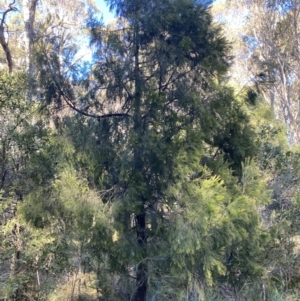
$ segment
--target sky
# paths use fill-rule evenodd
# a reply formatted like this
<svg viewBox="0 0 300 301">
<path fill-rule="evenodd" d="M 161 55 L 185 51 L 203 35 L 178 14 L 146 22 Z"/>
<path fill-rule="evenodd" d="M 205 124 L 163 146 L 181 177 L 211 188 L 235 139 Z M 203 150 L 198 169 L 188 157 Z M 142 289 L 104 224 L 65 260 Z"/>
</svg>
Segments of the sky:
<svg viewBox="0 0 300 301">
<path fill-rule="evenodd" d="M 113 19 L 114 19 L 114 15 L 110 12 L 108 7 L 105 2 L 105 0 L 95 0 L 96 4 L 101 11 L 103 15 L 103 20 L 105 24 L 106 24 Z M 215 0 L 214 3 L 218 3 L 219 2 L 223 0 Z"/>
<path fill-rule="evenodd" d="M 97 0 L 95 1 L 98 7 L 101 11 L 103 15 L 103 20 L 106 25 L 110 20 L 111 20 L 115 17 L 114 16 L 109 10 L 109 9 L 104 0 Z"/>
</svg>

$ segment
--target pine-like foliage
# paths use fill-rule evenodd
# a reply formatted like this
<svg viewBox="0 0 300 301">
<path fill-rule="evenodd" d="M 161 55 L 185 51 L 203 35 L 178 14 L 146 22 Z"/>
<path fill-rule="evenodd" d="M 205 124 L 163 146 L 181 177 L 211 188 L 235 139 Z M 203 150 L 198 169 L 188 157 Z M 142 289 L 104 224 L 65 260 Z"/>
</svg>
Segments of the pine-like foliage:
<svg viewBox="0 0 300 301">
<path fill-rule="evenodd" d="M 120 17 L 115 25 L 107 28 L 92 20 L 90 24 L 93 44 L 95 48 L 93 75 L 85 83 L 88 93 L 79 92 L 80 101 L 75 102 L 70 93 L 63 94 L 64 99 L 82 112 L 99 118 L 100 131 L 105 128 L 109 134 L 98 135 L 100 142 L 99 151 L 109 150 L 106 163 L 102 168 L 112 209 L 112 222 L 115 233 L 108 263 L 117 272 L 135 278 L 135 289 L 129 290 L 127 297 L 139 301 L 145 301 L 150 287 L 165 277 L 173 277 L 175 272 L 182 275 L 177 285 L 186 285 L 192 276 L 211 285 L 218 276 L 226 274 L 227 270 L 225 257 L 233 245 L 242 245 L 251 234 L 258 235 L 259 219 L 255 209 L 267 199 L 263 194 L 264 186 L 257 185 L 257 191 L 248 183 L 259 180 L 257 175 L 247 175 L 251 173 L 250 162 L 243 170 L 242 163 L 247 157 L 255 156 L 254 135 L 246 115 L 235 101 L 231 90 L 220 85 L 229 64 L 228 46 L 205 6 L 195 1 L 133 1 L 110 1 L 111 7 L 115 9 Z M 230 166 L 243 184 L 239 185 L 231 173 Z M 120 119 L 102 121 L 109 117 Z"/>
</svg>

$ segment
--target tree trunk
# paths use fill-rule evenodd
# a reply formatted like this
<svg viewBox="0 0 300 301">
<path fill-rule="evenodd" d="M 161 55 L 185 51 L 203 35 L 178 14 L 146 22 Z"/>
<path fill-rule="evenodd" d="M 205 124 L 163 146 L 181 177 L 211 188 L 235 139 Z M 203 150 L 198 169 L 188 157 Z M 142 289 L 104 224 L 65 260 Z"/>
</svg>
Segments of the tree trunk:
<svg viewBox="0 0 300 301">
<path fill-rule="evenodd" d="M 133 117 L 134 119 L 134 132 L 138 138 L 136 143 L 134 146 L 134 161 L 135 173 L 137 173 L 139 179 L 136 184 L 138 186 L 143 186 L 143 161 L 142 157 L 143 149 L 143 137 L 144 133 L 142 125 L 142 115 L 141 111 L 142 99 L 142 87 L 139 60 L 140 53 L 139 26 L 138 20 L 136 21 L 134 33 L 135 35 L 135 54 L 134 52 L 135 62 L 134 74 L 135 80 L 135 90 L 134 113 Z M 142 194 L 140 196 L 140 205 L 136 214 L 136 227 L 137 241 L 141 254 L 142 259 L 137 265 L 137 270 L 136 289 L 134 301 L 145 301 L 147 293 L 147 275 L 148 265 L 146 257 L 147 253 L 146 219 L 145 200 Z"/>
<path fill-rule="evenodd" d="M 0 43 L 5 53 L 8 66 L 9 70 L 9 73 L 11 73 L 13 68 L 13 65 L 11 52 L 7 42 L 4 35 L 4 29 L 3 25 L 1 26 L 0 27 Z"/>
<path fill-rule="evenodd" d="M 136 216 L 137 237 L 137 241 L 139 246 L 141 249 L 143 259 L 139 264 L 138 262 L 137 271 L 136 288 L 135 301 L 144 301 L 146 300 L 147 290 L 147 282 L 148 276 L 147 278 L 148 266 L 146 256 L 147 251 L 146 246 L 147 246 L 146 225 L 146 215 L 145 210 L 143 207 L 142 209 L 143 212 Z"/>
<path fill-rule="evenodd" d="M 25 58 L 26 68 L 28 72 L 32 77 L 33 73 L 33 66 L 31 58 L 32 52 L 32 47 L 34 40 L 35 35 L 34 32 L 34 27 L 33 25 L 35 20 L 35 16 L 36 8 L 38 0 L 23 0 L 23 17 L 25 33 L 23 40 L 25 49 Z"/>
</svg>

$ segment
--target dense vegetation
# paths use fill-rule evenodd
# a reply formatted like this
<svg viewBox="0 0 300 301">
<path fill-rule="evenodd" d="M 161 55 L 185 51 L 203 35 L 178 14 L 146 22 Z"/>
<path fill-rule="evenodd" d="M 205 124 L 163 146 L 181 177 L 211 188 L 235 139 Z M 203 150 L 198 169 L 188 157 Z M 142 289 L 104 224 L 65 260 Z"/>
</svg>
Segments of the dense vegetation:
<svg viewBox="0 0 300 301">
<path fill-rule="evenodd" d="M 193 0 L 110 0 L 106 2 L 118 17 L 107 25 L 103 24 L 97 7 L 90 1 L 23 0 L 15 3 L 0 2 L 3 10 L 0 26 L 1 59 L 0 65 L 0 300 L 20 301 L 43 300 L 144 301 L 299 300 L 300 263 L 299 232 L 300 197 L 299 192 L 300 153 L 298 149 L 299 75 L 298 35 L 300 6 L 297 1 L 232 0 L 213 4 L 207 1 Z M 240 20 L 230 18 L 232 13 L 245 18 Z"/>
</svg>

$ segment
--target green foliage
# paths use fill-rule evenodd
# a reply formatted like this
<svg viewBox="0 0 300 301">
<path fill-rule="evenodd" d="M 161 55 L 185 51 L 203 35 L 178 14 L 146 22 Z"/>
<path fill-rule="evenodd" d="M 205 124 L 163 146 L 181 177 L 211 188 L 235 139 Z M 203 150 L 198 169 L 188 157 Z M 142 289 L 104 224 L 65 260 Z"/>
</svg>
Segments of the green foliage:
<svg viewBox="0 0 300 301">
<path fill-rule="evenodd" d="M 266 190 L 266 184 L 261 181 L 261 175 L 253 163 L 249 160 L 243 168 L 242 185 L 231 184 L 227 186 L 220 177 L 214 176 L 207 179 L 194 179 L 179 186 L 176 191 L 180 194 L 178 213 L 174 217 L 175 228 L 170 237 L 172 259 L 176 273 L 185 269 L 190 277 L 196 273 L 209 285 L 213 285 L 220 276 L 233 277 L 234 270 L 241 269 L 245 274 L 241 277 L 263 273 L 256 256 L 262 251 L 261 247 L 265 234 L 259 223 L 259 215 L 256 208 L 264 205 L 269 201 L 269 196 Z M 235 181 L 231 175 L 231 180 L 227 178 L 226 182 Z M 224 261 L 227 256 L 230 257 L 230 262 Z M 248 241 L 252 242 L 250 247 Z"/>
<path fill-rule="evenodd" d="M 249 116 L 246 111 L 242 106 L 235 98 L 233 94 L 233 90 L 227 87 L 216 87 L 214 95 L 210 102 L 202 108 L 202 115 L 201 124 L 203 131 L 205 134 L 205 142 L 215 149 L 215 157 L 220 153 L 225 155 L 225 160 L 229 162 L 231 167 L 239 177 L 241 174 L 242 162 L 246 160 L 246 158 L 255 158 L 258 151 L 258 145 L 256 142 L 256 136 L 254 128 L 251 124 Z M 213 166 L 214 163 L 209 161 L 205 162 L 209 165 Z"/>
</svg>

